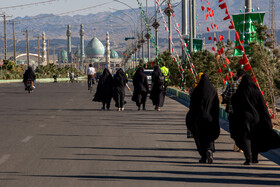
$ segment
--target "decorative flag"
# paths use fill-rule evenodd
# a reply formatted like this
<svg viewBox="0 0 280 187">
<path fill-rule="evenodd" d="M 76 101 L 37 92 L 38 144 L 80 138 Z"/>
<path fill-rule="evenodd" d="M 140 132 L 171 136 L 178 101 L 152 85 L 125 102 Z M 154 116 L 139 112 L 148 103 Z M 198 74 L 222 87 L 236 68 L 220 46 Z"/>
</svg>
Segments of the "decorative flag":
<svg viewBox="0 0 280 187">
<path fill-rule="evenodd" d="M 222 9 L 228 8 L 227 7 L 226 3 L 222 3 L 224 4 L 220 4 L 219 7 Z"/>
<path fill-rule="evenodd" d="M 230 15 L 228 15 L 228 16 L 223 19 L 226 20 L 230 19 Z"/>
<path fill-rule="evenodd" d="M 211 10 L 211 8 L 209 7 L 207 7 L 207 12 L 210 12 Z"/>
<path fill-rule="evenodd" d="M 225 0 L 219 0 L 219 3 L 223 1 Z"/>
<path fill-rule="evenodd" d="M 244 70 L 247 71 L 252 71 L 251 65 L 250 64 L 246 64 L 244 67 Z"/>
<path fill-rule="evenodd" d="M 227 68 L 225 64 L 223 62 L 223 67 L 226 69 Z"/>
<path fill-rule="evenodd" d="M 205 9 L 205 7 L 203 6 L 201 6 L 202 11 L 206 10 Z"/>
<path fill-rule="evenodd" d="M 222 74 L 222 70 L 220 69 L 217 71 Z"/>
<path fill-rule="evenodd" d="M 228 58 L 226 58 L 227 65 L 228 64 L 230 64 L 230 62 Z"/>
<path fill-rule="evenodd" d="M 218 28 L 218 27 L 215 23 L 214 26 L 217 30 Z"/>
<path fill-rule="evenodd" d="M 231 71 L 229 72 L 231 79 L 233 77 L 233 73 Z"/>
<path fill-rule="evenodd" d="M 212 37 L 207 38 L 210 40 L 212 40 Z"/>
<path fill-rule="evenodd" d="M 207 29 L 208 33 L 210 30 L 208 26 Z"/>
<path fill-rule="evenodd" d="M 219 54 L 216 58 L 217 58 L 217 63 L 219 60 L 219 56 L 220 58 Z"/>
<path fill-rule="evenodd" d="M 217 39 L 218 38 L 214 37 L 214 41 L 217 41 Z"/>
<path fill-rule="evenodd" d="M 219 35 L 219 39 L 220 41 L 224 40 L 224 39 L 223 35 Z"/>
<path fill-rule="evenodd" d="M 215 51 L 215 47 L 212 47 L 212 50 Z"/>
</svg>

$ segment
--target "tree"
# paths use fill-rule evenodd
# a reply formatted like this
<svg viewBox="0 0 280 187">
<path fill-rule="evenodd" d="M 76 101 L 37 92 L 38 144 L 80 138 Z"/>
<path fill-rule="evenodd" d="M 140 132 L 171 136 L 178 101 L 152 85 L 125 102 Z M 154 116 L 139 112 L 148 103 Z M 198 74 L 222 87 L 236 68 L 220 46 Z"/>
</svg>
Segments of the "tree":
<svg viewBox="0 0 280 187">
<path fill-rule="evenodd" d="M 279 49 L 275 48 L 273 37 L 268 31 L 267 27 L 259 24 L 255 24 L 256 28 L 256 37 L 260 40 L 255 40 L 249 44 L 250 51 L 250 62 L 261 89 L 268 104 L 272 109 L 273 113 L 275 117 L 276 111 L 276 95 L 279 94 L 279 86 L 277 91 L 276 85 L 280 79 L 279 70 L 279 60 L 280 56 L 279 53 Z"/>
</svg>

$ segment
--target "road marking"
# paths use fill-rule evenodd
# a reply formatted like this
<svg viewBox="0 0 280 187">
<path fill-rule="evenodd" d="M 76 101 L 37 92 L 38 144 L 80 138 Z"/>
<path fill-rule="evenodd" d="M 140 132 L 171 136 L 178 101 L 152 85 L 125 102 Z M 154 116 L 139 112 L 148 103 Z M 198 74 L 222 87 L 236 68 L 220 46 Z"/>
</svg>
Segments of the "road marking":
<svg viewBox="0 0 280 187">
<path fill-rule="evenodd" d="M 21 141 L 21 142 L 26 143 L 31 139 L 34 137 L 32 136 L 27 136 L 26 138 Z"/>
<path fill-rule="evenodd" d="M 9 159 L 10 155 L 7 154 L 7 155 L 2 156 L 0 159 L 0 165 L 7 161 Z"/>
<path fill-rule="evenodd" d="M 44 124 L 39 126 L 41 128 L 43 128 L 47 125 Z"/>
<path fill-rule="evenodd" d="M 51 119 L 54 119 L 56 117 L 54 116 L 50 116 Z"/>
</svg>

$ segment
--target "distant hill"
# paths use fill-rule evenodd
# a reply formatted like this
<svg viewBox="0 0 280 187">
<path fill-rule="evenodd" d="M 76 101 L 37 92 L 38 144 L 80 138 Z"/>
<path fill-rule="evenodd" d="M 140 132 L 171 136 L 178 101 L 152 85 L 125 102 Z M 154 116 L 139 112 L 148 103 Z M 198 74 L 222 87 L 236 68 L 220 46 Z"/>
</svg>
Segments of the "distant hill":
<svg viewBox="0 0 280 187">
<path fill-rule="evenodd" d="M 72 28 L 72 40 L 73 48 L 78 48 L 79 44 L 79 34 L 80 24 L 84 24 L 86 43 L 96 35 L 104 44 L 105 34 L 107 30 L 107 25 L 109 25 L 110 39 L 116 49 L 123 49 L 128 42 L 123 41 L 126 36 L 132 36 L 134 31 L 134 24 L 137 30 L 137 25 L 139 25 L 139 31 L 140 29 L 140 23 L 137 24 L 137 19 L 135 13 L 129 9 L 117 12 L 104 12 L 95 14 L 68 16 L 58 16 L 51 14 L 43 14 L 31 17 L 18 17 L 13 20 L 16 21 L 17 43 L 17 50 L 25 51 L 25 37 L 22 32 L 27 28 L 30 30 L 30 45 L 36 49 L 37 43 L 36 37 L 42 33 L 43 25 L 44 25 L 47 38 L 51 40 L 51 43 L 55 43 L 57 48 L 66 48 L 66 33 L 67 25 L 70 24 Z M 210 24 L 210 21 L 217 24 L 220 32 L 226 31 L 228 27 L 228 22 L 222 21 L 225 16 L 224 10 L 218 9 L 218 1 L 211 2 L 211 6 L 215 11 L 215 15 L 213 19 L 206 22 L 204 13 L 201 10 L 201 2 L 198 0 L 197 9 L 197 27 L 199 36 L 204 38 L 206 31 L 206 26 Z M 244 0 L 227 0 L 227 4 L 229 8 L 229 12 L 232 14 L 240 13 L 240 9 L 244 6 L 243 4 Z M 160 44 L 165 47 L 167 40 L 167 32 L 164 30 L 163 21 L 159 13 L 159 21 L 161 25 L 159 33 L 162 43 Z M 263 3 L 263 0 L 254 0 L 253 5 L 255 7 L 261 7 L 261 11 L 269 12 L 269 3 Z M 174 8 L 175 12 L 175 16 L 178 23 L 181 24 L 181 3 L 178 6 Z M 8 40 L 9 52 L 12 48 L 12 29 L 11 25 L 8 25 Z M 280 17 L 280 1 L 275 2 L 276 9 L 276 18 Z M 176 41 L 176 37 L 178 40 L 178 34 L 173 27 L 173 32 L 174 44 Z M 266 14 L 264 24 L 269 25 L 269 13 Z M 154 15 L 154 8 L 150 6 L 149 11 L 150 17 Z M 276 23 L 277 29 L 280 29 L 280 19 L 276 19 Z M 280 40 L 280 31 L 277 31 L 277 36 L 279 42 Z M 133 23 L 126 14 L 130 15 L 135 22 Z M 0 35 L 4 35 L 2 29 L 0 31 Z M 162 5 L 162 10 L 166 5 Z M 139 8 L 134 10 L 139 12 Z M 224 32 L 226 36 L 228 32 Z"/>
</svg>

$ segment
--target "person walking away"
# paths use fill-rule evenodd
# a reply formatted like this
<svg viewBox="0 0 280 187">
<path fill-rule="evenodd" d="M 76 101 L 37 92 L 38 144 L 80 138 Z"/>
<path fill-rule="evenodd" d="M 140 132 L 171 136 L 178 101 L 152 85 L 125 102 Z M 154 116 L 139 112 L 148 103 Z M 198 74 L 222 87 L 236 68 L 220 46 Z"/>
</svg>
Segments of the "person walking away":
<svg viewBox="0 0 280 187">
<path fill-rule="evenodd" d="M 167 88 L 170 74 L 169 70 L 165 65 L 165 63 L 160 69 L 162 73 L 165 78 L 164 83 L 164 95 L 166 95 Z"/>
<path fill-rule="evenodd" d="M 102 102 L 102 110 L 105 110 L 105 105 L 106 107 L 106 109 L 109 110 L 113 92 L 113 78 L 108 68 L 106 68 L 103 70 L 103 74 L 100 77 L 97 87 L 97 90 L 93 99 L 93 101 L 100 102 Z"/>
<path fill-rule="evenodd" d="M 216 90 L 209 80 L 208 76 L 206 74 L 202 74 L 201 79 L 196 87 L 193 91 L 191 98 L 189 110 L 186 117 L 186 125 L 193 135 L 199 153 L 201 157 L 198 163 L 206 163 L 210 164 L 213 163 L 213 153 L 215 150 L 214 141 L 218 138 L 220 133 L 219 118 L 219 102 L 218 95 Z"/>
<path fill-rule="evenodd" d="M 222 104 L 226 104 L 226 111 L 229 115 L 228 117 L 229 123 L 230 128 L 232 125 L 232 115 L 233 111 L 232 108 L 231 99 L 233 95 L 234 94 L 235 94 L 239 84 L 240 84 L 242 77 L 247 74 L 246 73 L 243 69 L 241 69 L 237 72 L 237 76 L 233 83 L 229 84 L 228 85 L 226 89 L 223 93 L 222 95 L 223 99 Z M 233 149 L 236 152 L 242 152 L 242 151 L 235 143 Z"/>
<path fill-rule="evenodd" d="M 190 98 L 191 98 L 193 90 L 196 88 L 201 79 L 201 77 L 203 74 L 204 73 L 199 73 L 196 77 L 196 82 L 190 87 L 189 92 Z M 193 138 L 193 136 L 190 130 L 187 128 L 187 138 Z"/>
<path fill-rule="evenodd" d="M 144 73 L 144 69 L 143 67 L 139 67 L 136 72 L 134 76 L 133 77 L 133 82 L 134 90 L 133 94 L 132 101 L 136 102 L 137 108 L 138 106 L 138 111 L 142 110 L 141 109 L 141 103 L 142 105 L 142 109 L 145 110 L 147 109 L 145 107 L 148 90 L 148 82 L 146 74 Z"/>
<path fill-rule="evenodd" d="M 88 83 L 88 90 L 90 90 L 91 82 L 90 83 L 91 79 L 94 85 L 95 84 L 94 77 L 95 79 L 96 73 L 95 68 L 91 65 L 93 64 L 89 64 L 89 68 L 87 69 Z"/>
<path fill-rule="evenodd" d="M 244 153 L 245 159 L 244 165 L 249 165 L 252 163 L 258 163 L 258 154 L 262 152 L 266 152 L 271 149 L 280 148 L 280 137 L 272 128 L 272 124 L 269 112 L 266 104 L 262 94 L 260 90 L 256 85 L 253 80 L 251 76 L 247 74 L 243 76 L 241 81 L 236 92 L 232 97 L 231 101 L 233 110 L 230 130 L 231 136 L 234 140 L 237 146 L 242 149 Z"/>
<path fill-rule="evenodd" d="M 28 66 L 27 70 L 24 72 L 23 77 L 23 82 L 25 86 L 25 91 L 27 86 L 27 81 L 30 80 L 31 80 L 33 84 L 32 85 L 33 90 L 35 87 L 36 76 L 31 66 Z"/>
<path fill-rule="evenodd" d="M 154 71 L 152 73 L 152 90 L 150 96 L 150 97 L 152 101 L 154 106 L 155 106 L 155 110 L 160 111 L 160 108 L 163 107 L 164 101 L 164 79 L 165 79 L 158 65 L 155 65 L 154 67 Z"/>
<path fill-rule="evenodd" d="M 115 105 L 118 109 L 118 111 L 124 111 L 124 107 L 125 101 L 124 102 L 125 95 L 125 91 L 126 85 L 128 81 L 127 77 L 126 76 L 124 71 L 123 71 L 121 67 L 116 73 L 114 76 L 113 80 L 114 84 L 113 89 L 113 98 L 116 104 Z"/>
</svg>

